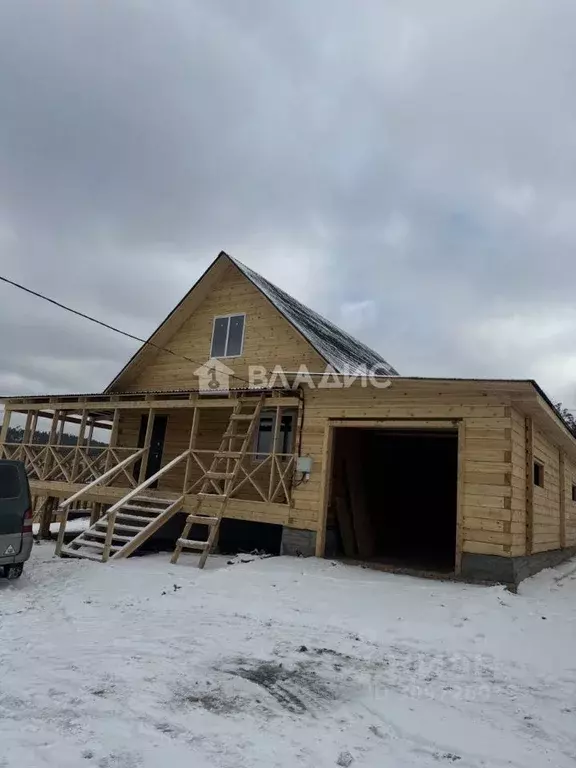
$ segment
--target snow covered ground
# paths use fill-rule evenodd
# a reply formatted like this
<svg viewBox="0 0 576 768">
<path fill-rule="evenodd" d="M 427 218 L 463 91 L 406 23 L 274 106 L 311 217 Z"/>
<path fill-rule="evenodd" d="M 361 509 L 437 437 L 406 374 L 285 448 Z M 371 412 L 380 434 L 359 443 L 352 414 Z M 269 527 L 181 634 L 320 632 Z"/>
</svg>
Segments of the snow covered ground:
<svg viewBox="0 0 576 768">
<path fill-rule="evenodd" d="M 192 554 L 173 567 L 162 554 L 106 564 L 52 558 L 53 543 L 35 545 L 33 555 L 20 582 L 0 581 L 0 767 L 5 768 L 245 768 L 282 768 L 342 766 L 388 768 L 457 766 L 461 768 L 562 768 L 576 765 L 576 563 L 543 573 L 523 585 L 518 595 L 494 588 L 428 581 L 313 560 L 273 558 L 228 564 L 226 558 L 211 558 L 205 571 L 196 570 Z"/>
</svg>

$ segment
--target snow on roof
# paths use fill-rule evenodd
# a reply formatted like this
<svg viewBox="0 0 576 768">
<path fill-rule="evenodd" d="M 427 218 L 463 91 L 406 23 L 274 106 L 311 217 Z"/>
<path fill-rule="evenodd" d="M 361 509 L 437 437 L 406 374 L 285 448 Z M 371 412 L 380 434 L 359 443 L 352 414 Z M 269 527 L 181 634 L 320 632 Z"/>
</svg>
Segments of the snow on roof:
<svg viewBox="0 0 576 768">
<path fill-rule="evenodd" d="M 228 257 L 238 268 L 271 302 L 284 316 L 308 341 L 325 360 L 339 373 L 350 373 L 362 368 L 375 369 L 382 375 L 399 376 L 398 372 L 377 353 L 335 325 L 301 303 L 257 273 L 234 258 Z"/>
</svg>

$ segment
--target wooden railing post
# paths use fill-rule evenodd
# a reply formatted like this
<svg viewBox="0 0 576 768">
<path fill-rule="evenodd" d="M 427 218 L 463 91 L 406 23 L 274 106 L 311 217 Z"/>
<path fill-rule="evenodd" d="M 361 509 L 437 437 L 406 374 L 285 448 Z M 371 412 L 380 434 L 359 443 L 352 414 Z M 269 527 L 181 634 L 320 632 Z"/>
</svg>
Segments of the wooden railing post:
<svg viewBox="0 0 576 768">
<path fill-rule="evenodd" d="M 188 487 L 193 458 L 192 453 L 195 447 L 198 428 L 200 410 L 196 407 L 194 407 L 189 442 L 189 452 L 186 463 L 183 488 L 183 494 L 186 495 Z"/>
<path fill-rule="evenodd" d="M 277 457 L 277 445 L 280 432 L 281 424 L 282 410 L 280 406 L 277 406 L 275 412 L 272 433 L 271 454 L 271 462 L 269 483 L 268 496 L 268 501 L 272 501 Z"/>
</svg>

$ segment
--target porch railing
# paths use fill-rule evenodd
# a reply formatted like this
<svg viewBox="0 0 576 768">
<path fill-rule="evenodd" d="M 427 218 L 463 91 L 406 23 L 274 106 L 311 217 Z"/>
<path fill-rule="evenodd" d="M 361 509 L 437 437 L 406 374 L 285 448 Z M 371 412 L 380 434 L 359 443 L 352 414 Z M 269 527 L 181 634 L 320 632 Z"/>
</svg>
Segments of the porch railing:
<svg viewBox="0 0 576 768">
<path fill-rule="evenodd" d="M 230 497 L 234 498 L 279 503 L 289 503 L 296 458 L 295 454 L 265 454 L 247 453 L 240 466 L 238 474 L 230 491 Z M 192 464 L 188 472 L 188 482 L 184 493 L 191 494 L 199 491 L 205 475 L 209 468 L 216 451 L 193 449 L 191 453 Z M 212 492 L 217 493 L 222 493 L 223 481 L 211 480 Z"/>
<path fill-rule="evenodd" d="M 35 444 L 8 443 L 0 448 L 2 458 L 20 460 L 24 462 L 30 480 L 62 482 L 87 486 L 112 484 L 132 490 L 139 486 L 133 468 L 136 459 L 142 456 L 144 450 L 132 447 L 96 447 Z M 230 491 L 231 498 L 253 501 L 286 504 L 290 502 L 293 477 L 296 463 L 296 455 L 277 453 L 266 454 L 246 453 Z M 186 495 L 198 492 L 217 450 L 193 449 L 186 452 L 188 460 L 185 470 L 180 460 L 174 464 L 168 459 L 162 468 L 160 489 Z M 222 493 L 222 481 L 214 479 L 210 481 L 214 493 Z"/>
<path fill-rule="evenodd" d="M 37 444 L 7 443 L 0 449 L 2 458 L 22 461 L 31 480 L 87 484 L 99 478 L 113 467 L 122 464 L 126 458 L 133 456 L 140 450 L 136 448 L 114 447 L 101 446 L 96 447 Z M 124 464 L 120 470 L 123 482 L 129 487 L 136 487 L 137 481 Z"/>
</svg>

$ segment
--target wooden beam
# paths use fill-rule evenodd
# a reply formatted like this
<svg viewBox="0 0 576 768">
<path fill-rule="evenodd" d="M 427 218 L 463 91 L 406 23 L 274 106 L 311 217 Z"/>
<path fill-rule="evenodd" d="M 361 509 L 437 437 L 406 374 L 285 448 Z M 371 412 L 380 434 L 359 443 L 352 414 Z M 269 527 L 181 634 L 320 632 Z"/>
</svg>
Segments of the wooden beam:
<svg viewBox="0 0 576 768">
<path fill-rule="evenodd" d="M 62 439 L 64 432 L 66 422 L 67 418 L 66 416 L 66 412 L 62 411 L 59 411 L 59 417 L 60 421 L 58 430 L 57 439 L 57 444 L 59 447 L 62 443 Z"/>
<path fill-rule="evenodd" d="M 433 419 L 420 419 L 416 418 L 412 419 L 385 418 L 375 419 L 355 419 L 330 419 L 329 422 L 332 427 L 347 428 L 410 429 L 416 429 L 420 428 L 429 429 L 457 429 L 462 419 L 458 418 L 450 419 L 443 418 Z"/>
<path fill-rule="evenodd" d="M 26 420 L 23 435 L 22 443 L 25 444 L 30 443 L 30 437 L 32 425 L 33 417 L 33 411 L 29 411 L 26 416 Z"/>
<path fill-rule="evenodd" d="M 193 457 L 191 452 L 195 448 L 199 422 L 199 416 L 200 412 L 198 408 L 194 408 L 190 434 L 189 439 L 189 450 L 190 452 L 187 458 L 185 470 L 183 489 L 183 493 L 185 496 L 188 492 L 188 486 L 190 474 L 192 466 Z"/>
<path fill-rule="evenodd" d="M 12 413 L 11 409 L 5 407 L 2 426 L 0 432 L 0 457 L 2 454 L 2 448 L 6 441 L 10 424 Z"/>
<path fill-rule="evenodd" d="M 462 556 L 464 541 L 464 515 L 465 511 L 464 507 L 465 489 L 466 435 L 465 421 L 461 421 L 458 427 L 457 480 L 456 536 L 455 565 L 455 574 L 458 575 L 461 571 Z"/>
<path fill-rule="evenodd" d="M 141 461 L 138 480 L 138 485 L 142 484 L 146 478 L 147 465 L 150 451 L 150 445 L 155 416 L 154 410 L 150 409 L 148 413 L 148 418 L 144 441 L 144 450 Z"/>
<path fill-rule="evenodd" d="M 561 448 L 559 451 L 559 534 L 560 548 L 562 549 L 566 547 L 566 481 L 565 474 L 565 453 Z"/>
<path fill-rule="evenodd" d="M 324 432 L 322 454 L 323 464 L 319 500 L 319 516 L 316 539 L 316 548 L 315 555 L 323 558 L 325 549 L 328 508 L 330 497 L 331 479 L 333 463 L 334 428 L 328 423 L 326 423 Z"/>
<path fill-rule="evenodd" d="M 525 422 L 526 465 L 526 525 L 525 554 L 528 555 L 532 554 L 533 544 L 534 511 L 534 455 L 533 432 L 533 422 L 531 417 L 526 417 Z"/>
<path fill-rule="evenodd" d="M 82 419 L 74 455 L 70 479 L 73 481 L 76 477 L 78 466 L 80 459 L 80 452 L 84 442 L 85 429 L 87 424 L 88 412 L 84 411 L 82 414 Z"/>
<path fill-rule="evenodd" d="M 274 413 L 274 418 L 271 439 L 271 452 L 270 473 L 268 495 L 268 499 L 271 499 L 274 487 L 274 482 L 276 467 L 276 463 L 277 445 L 280 432 L 282 414 L 282 410 L 281 406 L 277 406 Z"/>
<path fill-rule="evenodd" d="M 60 412 L 55 410 L 52 414 L 52 421 L 49 433 L 48 442 L 48 446 L 52 446 L 55 445 L 60 416 Z M 45 458 L 43 476 L 46 477 L 51 470 L 53 465 L 53 457 L 50 449 L 47 449 Z"/>
<path fill-rule="evenodd" d="M 115 409 L 113 416 L 112 427 L 108 447 L 111 449 L 116 447 L 118 438 L 119 431 L 120 413 L 119 409 Z M 112 466 L 114 459 L 111 451 L 109 450 L 106 457 L 105 464 L 105 471 L 108 471 Z"/>
<path fill-rule="evenodd" d="M 15 412 L 27 413 L 31 411 L 39 411 L 47 408 L 81 414 L 84 410 L 102 412 L 111 411 L 115 408 L 126 410 L 138 410 L 145 411 L 152 406 L 154 410 L 183 409 L 189 409 L 194 406 L 200 408 L 231 408 L 234 402 L 233 398 L 228 397 L 224 398 L 205 395 L 196 396 L 192 399 L 160 400 L 113 401 L 111 400 L 95 402 L 51 402 L 43 401 L 39 403 L 21 403 L 21 410 L 13 406 L 17 405 L 8 399 L 6 404 Z M 298 397 L 286 396 L 281 398 L 283 407 L 297 407 L 301 401 Z M 265 401 L 265 406 L 274 407 L 278 404 L 278 396 L 269 395 Z"/>
</svg>

